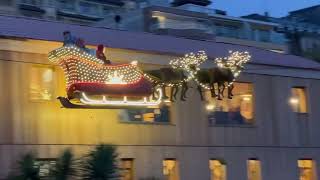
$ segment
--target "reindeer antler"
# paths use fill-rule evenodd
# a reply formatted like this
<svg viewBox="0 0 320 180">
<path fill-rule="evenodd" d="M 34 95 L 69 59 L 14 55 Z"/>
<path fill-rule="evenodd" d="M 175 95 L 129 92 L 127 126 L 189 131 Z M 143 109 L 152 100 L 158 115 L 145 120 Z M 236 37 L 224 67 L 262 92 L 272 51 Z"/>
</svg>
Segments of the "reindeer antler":
<svg viewBox="0 0 320 180">
<path fill-rule="evenodd" d="M 227 57 L 221 58 L 217 58 L 216 57 L 215 62 L 219 68 L 228 68 L 231 70 L 235 77 L 237 77 L 240 73 L 243 68 L 243 65 L 247 63 L 251 58 L 251 54 L 250 56 L 249 52 L 241 52 L 237 51 L 233 52 L 234 51 L 229 51 L 229 56 Z"/>
<path fill-rule="evenodd" d="M 189 69 L 189 65 L 195 65 L 197 67 L 201 66 L 199 65 L 201 64 L 207 60 L 208 58 L 205 52 L 206 51 L 198 51 L 196 54 L 192 53 L 185 54 L 185 55 L 186 56 L 171 60 L 169 63 L 174 69 L 179 68 L 183 68 L 187 70 Z"/>
</svg>

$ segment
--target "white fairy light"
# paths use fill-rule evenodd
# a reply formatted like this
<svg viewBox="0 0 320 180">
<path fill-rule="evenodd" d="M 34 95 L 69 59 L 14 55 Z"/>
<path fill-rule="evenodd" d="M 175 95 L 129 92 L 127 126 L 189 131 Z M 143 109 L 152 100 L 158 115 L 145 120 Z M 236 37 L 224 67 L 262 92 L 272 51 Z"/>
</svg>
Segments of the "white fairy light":
<svg viewBox="0 0 320 180">
<path fill-rule="evenodd" d="M 155 90 L 158 92 L 158 99 L 154 101 L 150 100 L 151 101 L 147 101 L 146 97 L 143 97 L 143 99 L 139 101 L 140 100 L 134 100 L 136 101 L 130 100 L 129 101 L 125 95 L 124 98 L 123 100 L 108 100 L 106 96 L 103 96 L 101 100 L 91 99 L 83 92 L 81 95 L 80 101 L 84 104 L 89 105 L 105 105 L 124 106 L 158 106 L 161 102 L 163 95 L 162 90 L 160 89 Z"/>
<path fill-rule="evenodd" d="M 103 61 L 73 45 L 68 46 L 64 46 L 60 48 L 49 53 L 49 60 L 54 63 L 61 65 L 63 68 L 66 76 L 67 84 L 67 88 L 76 83 L 81 82 L 92 83 L 90 82 L 98 83 L 115 84 L 119 82 L 121 84 L 133 84 L 139 82 L 143 77 L 143 73 L 137 67 L 137 61 L 130 62 L 132 64 L 115 65 L 111 65 L 105 66 Z M 113 74 L 116 70 L 117 75 Z"/>
</svg>

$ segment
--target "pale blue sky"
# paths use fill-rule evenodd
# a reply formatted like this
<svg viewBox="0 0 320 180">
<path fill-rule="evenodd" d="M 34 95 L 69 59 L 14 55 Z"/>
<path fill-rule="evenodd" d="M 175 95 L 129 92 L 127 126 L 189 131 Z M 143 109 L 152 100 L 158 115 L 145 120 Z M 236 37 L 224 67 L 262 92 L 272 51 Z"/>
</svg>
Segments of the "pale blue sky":
<svg viewBox="0 0 320 180">
<path fill-rule="evenodd" d="M 254 13 L 258 13 L 262 14 L 266 11 L 268 11 L 271 16 L 280 17 L 284 16 L 290 11 L 291 11 L 303 8 L 320 4 L 320 0 L 212 0 L 211 8 L 217 9 L 226 10 L 229 15 L 236 16 L 240 16 L 249 14 Z"/>
</svg>

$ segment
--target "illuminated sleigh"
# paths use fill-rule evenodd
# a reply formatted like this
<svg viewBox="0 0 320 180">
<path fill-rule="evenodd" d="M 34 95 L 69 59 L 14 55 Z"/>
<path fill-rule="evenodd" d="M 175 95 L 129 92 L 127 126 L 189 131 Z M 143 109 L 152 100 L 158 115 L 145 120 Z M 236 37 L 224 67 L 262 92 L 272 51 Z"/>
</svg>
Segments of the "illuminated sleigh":
<svg viewBox="0 0 320 180">
<path fill-rule="evenodd" d="M 153 91 L 152 83 L 144 77 L 144 73 L 138 68 L 136 62 L 132 62 L 131 64 L 111 65 L 107 65 L 101 60 L 88 53 L 84 50 L 72 45 L 68 46 L 64 46 L 49 53 L 49 60 L 54 63 L 60 65 L 64 71 L 67 85 L 66 89 L 67 93 L 67 97 L 58 97 L 58 98 L 63 106 L 69 108 L 107 108 L 105 107 L 112 108 L 129 107 L 127 106 L 140 107 L 156 106 L 161 103 L 162 93 L 161 89 L 157 89 L 158 95 L 156 101 L 151 98 Z"/>
</svg>

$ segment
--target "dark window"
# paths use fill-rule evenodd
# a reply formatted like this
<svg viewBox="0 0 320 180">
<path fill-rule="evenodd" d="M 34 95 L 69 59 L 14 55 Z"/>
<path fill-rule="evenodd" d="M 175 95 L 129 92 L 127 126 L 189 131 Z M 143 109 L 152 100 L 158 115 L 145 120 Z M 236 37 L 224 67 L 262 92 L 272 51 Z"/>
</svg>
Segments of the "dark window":
<svg viewBox="0 0 320 180">
<path fill-rule="evenodd" d="M 120 116 L 121 121 L 128 122 L 137 122 L 154 123 L 158 122 L 159 123 L 168 123 L 170 122 L 169 118 L 170 112 L 170 107 L 166 105 L 162 105 L 161 107 L 155 109 L 149 108 L 151 109 L 146 108 L 138 109 L 125 109 L 121 111 Z"/>
</svg>

